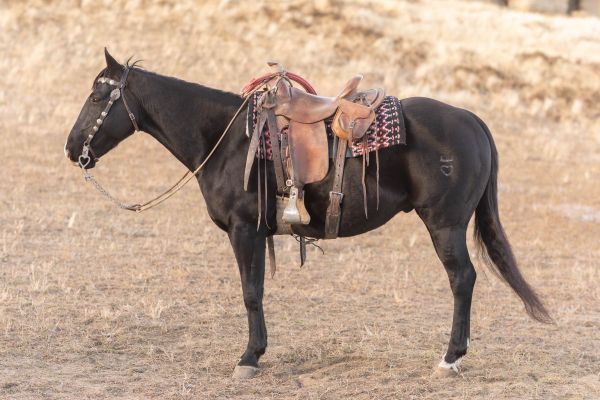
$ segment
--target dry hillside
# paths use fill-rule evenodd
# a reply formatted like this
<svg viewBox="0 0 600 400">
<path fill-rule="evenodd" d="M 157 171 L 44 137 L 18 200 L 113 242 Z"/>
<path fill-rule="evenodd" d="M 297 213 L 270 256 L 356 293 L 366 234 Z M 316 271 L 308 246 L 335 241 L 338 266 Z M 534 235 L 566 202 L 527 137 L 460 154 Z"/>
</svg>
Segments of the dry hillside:
<svg viewBox="0 0 600 400">
<path fill-rule="evenodd" d="M 477 2 L 421 0 L 405 1 L 180 1 L 0 0 L 0 329 L 0 399 L 164 398 L 491 398 L 600 399 L 600 18 L 526 13 Z M 346 79 L 358 72 L 365 74 L 364 86 L 377 85 L 400 97 L 429 96 L 471 109 L 490 125 L 500 151 L 500 212 L 524 273 L 546 301 L 557 323 L 548 327 L 529 320 L 514 295 L 474 257 L 479 276 L 473 304 L 472 345 L 459 378 L 433 381 L 429 375 L 446 347 L 451 323 L 451 293 L 422 222 L 414 214 L 400 215 L 381 229 L 359 237 L 322 243 L 326 254 L 311 250 L 306 268 L 298 269 L 295 241 L 284 237 L 276 240 L 280 266 L 276 279 L 266 282 L 265 308 L 270 342 L 259 377 L 249 382 L 233 382 L 229 376 L 246 343 L 246 322 L 237 269 L 225 235 L 210 222 L 197 187 L 191 185 L 158 209 L 137 216 L 118 210 L 101 198 L 63 157 L 63 144 L 97 73 L 103 68 L 104 45 L 120 60 L 139 57 L 148 70 L 236 92 L 252 77 L 264 71 L 266 61 L 276 59 L 310 80 L 321 94 L 335 94 Z M 135 201 L 157 193 L 181 174 L 183 167 L 152 139 L 140 133 L 106 156 L 94 173 L 119 196 Z"/>
</svg>

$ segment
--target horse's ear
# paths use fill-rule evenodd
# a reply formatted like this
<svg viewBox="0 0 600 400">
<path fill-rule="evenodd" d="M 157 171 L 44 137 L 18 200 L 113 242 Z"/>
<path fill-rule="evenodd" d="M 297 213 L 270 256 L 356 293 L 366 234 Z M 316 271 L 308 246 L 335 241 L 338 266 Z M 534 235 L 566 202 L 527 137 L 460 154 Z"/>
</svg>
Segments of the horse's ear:
<svg viewBox="0 0 600 400">
<path fill-rule="evenodd" d="M 106 72 L 107 70 L 107 75 L 115 77 L 122 71 L 123 68 L 124 67 L 120 64 L 111 56 L 106 47 L 105 46 L 104 50 L 107 67 Z"/>
</svg>

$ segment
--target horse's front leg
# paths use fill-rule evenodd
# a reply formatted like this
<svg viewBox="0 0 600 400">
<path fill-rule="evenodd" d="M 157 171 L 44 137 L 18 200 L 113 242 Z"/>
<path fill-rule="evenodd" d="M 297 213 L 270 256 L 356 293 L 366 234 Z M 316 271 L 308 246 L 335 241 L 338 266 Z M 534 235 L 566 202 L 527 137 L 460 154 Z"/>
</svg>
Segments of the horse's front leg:
<svg viewBox="0 0 600 400">
<path fill-rule="evenodd" d="M 237 378 L 250 378 L 257 374 L 259 357 L 264 354 L 267 346 L 267 334 L 263 311 L 264 274 L 265 270 L 265 248 L 266 234 L 263 228 L 257 232 L 255 224 L 239 224 L 232 227 L 229 231 L 229 236 L 239 268 L 241 279 L 244 303 L 247 311 L 249 330 L 249 338 L 247 347 L 236 367 L 233 376 Z"/>
</svg>

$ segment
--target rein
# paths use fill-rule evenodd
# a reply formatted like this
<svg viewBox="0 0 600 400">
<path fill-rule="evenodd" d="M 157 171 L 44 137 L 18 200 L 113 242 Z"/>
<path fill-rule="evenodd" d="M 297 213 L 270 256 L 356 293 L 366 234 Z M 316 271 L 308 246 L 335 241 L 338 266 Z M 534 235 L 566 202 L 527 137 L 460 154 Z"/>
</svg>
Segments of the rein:
<svg viewBox="0 0 600 400">
<path fill-rule="evenodd" d="M 107 83 L 113 86 L 118 86 L 110 93 L 110 99 L 106 107 L 97 120 L 92 132 L 85 141 L 83 146 L 82 153 L 79 157 L 79 165 L 82 170 L 85 180 L 91 183 L 101 194 L 120 208 L 125 210 L 134 211 L 138 213 L 145 211 L 158 205 L 165 201 L 180 190 L 194 177 L 198 174 L 211 158 L 241 112 L 247 104 L 253 93 L 259 90 L 260 86 L 252 89 L 249 93 L 247 93 L 243 102 L 229 122 L 218 140 L 202 163 L 193 171 L 187 171 L 177 182 L 164 192 L 150 200 L 140 204 L 126 204 L 110 194 L 88 171 L 85 167 L 88 165 L 91 159 L 90 155 L 96 158 L 91 147 L 91 142 L 94 136 L 99 130 L 110 109 L 115 101 L 122 98 L 126 109 L 136 131 L 140 131 L 134 115 L 131 112 L 125 99 L 123 91 L 126 85 L 126 80 L 130 69 L 127 66 L 120 82 L 115 81 L 104 77 L 98 79 L 98 83 Z"/>
</svg>

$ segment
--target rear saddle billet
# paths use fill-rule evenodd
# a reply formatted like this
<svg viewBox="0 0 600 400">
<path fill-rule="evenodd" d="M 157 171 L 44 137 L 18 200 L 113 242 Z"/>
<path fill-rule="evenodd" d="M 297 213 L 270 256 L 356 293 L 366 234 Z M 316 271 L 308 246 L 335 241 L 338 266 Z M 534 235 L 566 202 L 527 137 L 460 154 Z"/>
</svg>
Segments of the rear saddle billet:
<svg viewBox="0 0 600 400">
<path fill-rule="evenodd" d="M 258 120 L 254 128 L 248 153 L 243 187 L 247 188 L 250 173 L 265 125 L 269 130 L 272 147 L 278 195 L 289 199 L 282 215 L 282 221 L 286 224 L 310 224 L 310 216 L 304 204 L 304 186 L 324 179 L 329 169 L 329 148 L 325 121 L 331 120 L 332 131 L 338 137 L 334 162 L 336 170 L 333 187 L 330 193 L 330 205 L 327 212 L 326 237 L 337 237 L 342 197 L 341 188 L 346 149 L 349 141 L 359 140 L 363 137 L 376 117 L 375 110 L 385 98 L 384 90 L 380 88 L 359 92 L 357 88 L 363 76 L 358 75 L 349 80 L 336 97 L 318 96 L 293 86 L 292 81 L 300 82 L 303 87 L 310 91 L 312 87 L 296 75 L 286 71 L 279 63 L 268 63 L 277 71 L 264 77 L 261 83 L 264 87 L 257 100 Z M 279 135 L 286 126 L 288 135 Z"/>
</svg>

